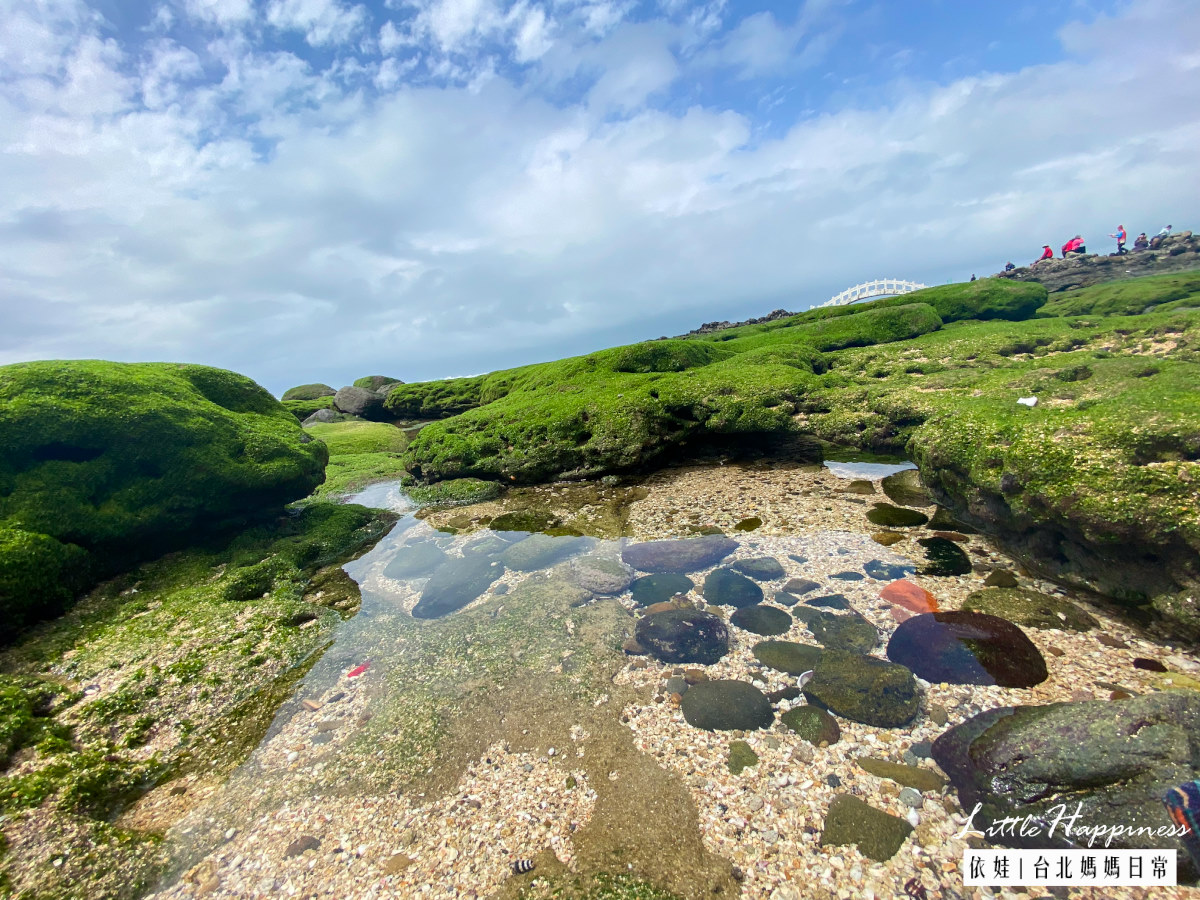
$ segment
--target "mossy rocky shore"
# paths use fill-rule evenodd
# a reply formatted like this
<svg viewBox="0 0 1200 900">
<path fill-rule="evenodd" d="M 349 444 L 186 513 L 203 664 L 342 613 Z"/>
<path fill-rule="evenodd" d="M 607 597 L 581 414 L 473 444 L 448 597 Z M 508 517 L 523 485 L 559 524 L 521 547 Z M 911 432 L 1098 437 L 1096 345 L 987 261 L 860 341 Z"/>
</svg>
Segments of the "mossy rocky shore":
<svg viewBox="0 0 1200 900">
<path fill-rule="evenodd" d="M 919 465 L 924 482 L 960 518 L 1000 537 L 1031 566 L 1118 600 L 1161 622 L 1173 636 L 1200 640 L 1195 592 L 1200 579 L 1200 345 L 1200 281 L 1194 272 L 1135 279 L 1051 295 L 1040 284 L 994 279 L 934 288 L 872 303 L 820 310 L 684 339 L 660 340 L 477 377 L 398 386 L 384 402 L 397 418 L 436 418 L 410 444 L 402 457 L 408 472 L 426 483 L 471 476 L 508 484 L 600 476 L 648 468 L 714 440 L 765 445 L 789 435 L 810 435 L 844 447 L 906 454 Z M 1031 395 L 1039 400 L 1033 409 L 1015 402 Z"/>
</svg>

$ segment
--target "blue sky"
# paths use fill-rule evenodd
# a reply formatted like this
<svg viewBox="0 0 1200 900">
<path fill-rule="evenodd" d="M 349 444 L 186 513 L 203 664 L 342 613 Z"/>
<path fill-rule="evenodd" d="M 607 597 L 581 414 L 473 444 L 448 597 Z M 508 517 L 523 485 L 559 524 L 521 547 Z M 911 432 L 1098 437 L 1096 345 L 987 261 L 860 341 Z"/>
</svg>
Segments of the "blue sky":
<svg viewBox="0 0 1200 900">
<path fill-rule="evenodd" d="M 807 308 L 858 281 L 887 276 L 939 283 L 997 271 L 1009 257 L 1020 264 L 1079 230 L 1100 250 L 1118 223 L 1137 231 L 1192 226 L 1200 189 L 1200 4 L 1185 0 L 972 3 L 833 0 L 781 3 L 596 0 L 167 0 L 155 3 L 8 0 L 0 54 L 0 363 L 62 357 L 189 360 L 237 369 L 276 391 L 313 379 L 338 386 L 369 372 L 414 380 L 469 374 L 687 330 L 704 321 Z"/>
</svg>

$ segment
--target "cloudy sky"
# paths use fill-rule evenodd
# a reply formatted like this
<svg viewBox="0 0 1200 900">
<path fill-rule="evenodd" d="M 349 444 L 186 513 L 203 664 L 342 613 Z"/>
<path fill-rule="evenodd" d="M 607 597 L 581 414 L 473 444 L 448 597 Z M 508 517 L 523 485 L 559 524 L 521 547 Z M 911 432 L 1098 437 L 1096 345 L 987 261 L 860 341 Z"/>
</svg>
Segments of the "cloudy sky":
<svg viewBox="0 0 1200 900">
<path fill-rule="evenodd" d="M 807 308 L 858 281 L 889 275 L 940 284 L 1026 262 L 1080 230 L 1092 249 L 1108 249 L 1118 223 L 1137 231 L 1200 226 L 1200 4 L 1193 0 L 1051 0 L 972 3 L 955 0 L 749 0 L 266 0 L 4 0 L 0 32 L 0 362 L 72 357 L 203 362 L 245 372 L 276 392 L 302 381 L 339 385 L 376 372 L 411 381 L 480 372 L 688 330 L 704 321 Z"/>
</svg>

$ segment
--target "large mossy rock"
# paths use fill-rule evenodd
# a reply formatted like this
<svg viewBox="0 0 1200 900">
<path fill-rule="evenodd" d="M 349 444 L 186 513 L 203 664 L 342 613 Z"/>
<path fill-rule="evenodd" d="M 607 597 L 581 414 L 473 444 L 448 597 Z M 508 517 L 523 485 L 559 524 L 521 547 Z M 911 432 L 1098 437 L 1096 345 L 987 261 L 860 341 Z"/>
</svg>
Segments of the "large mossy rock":
<svg viewBox="0 0 1200 900">
<path fill-rule="evenodd" d="M 388 389 L 405 384 L 401 380 L 387 376 L 377 375 L 372 375 L 359 378 L 354 381 L 352 386 L 364 389 L 381 394 L 387 393 L 385 389 Z"/>
<path fill-rule="evenodd" d="M 695 609 L 673 609 L 644 616 L 638 620 L 635 631 L 636 641 L 656 658 L 664 662 L 681 664 L 690 663 L 705 665 L 716 663 L 729 651 L 729 632 L 726 623 L 718 616 Z"/>
<path fill-rule="evenodd" d="M 1019 627 L 1000 617 L 969 611 L 949 611 L 919 614 L 902 622 L 890 638 L 887 649 L 888 658 L 909 668 L 919 676 L 932 683 L 995 685 L 1006 687 L 1030 687 L 1040 683 L 1048 677 L 1045 661 L 1040 652 Z"/>
<path fill-rule="evenodd" d="M 885 494 L 893 503 L 903 507 L 925 507 L 933 505 L 933 500 L 920 478 L 918 471 L 914 469 L 906 469 L 888 476 L 882 479 L 881 486 Z"/>
<path fill-rule="evenodd" d="M 715 680 L 697 683 L 682 696 L 681 709 L 686 721 L 694 727 L 710 730 L 752 730 L 769 727 L 774 719 L 774 713 L 767 697 L 750 683 L 732 680 Z"/>
<path fill-rule="evenodd" d="M 96 361 L 49 361 L 0 366 L 0 607 L 0 641 L 32 621 L 58 613 L 90 581 L 153 554 L 202 538 L 205 533 L 260 517 L 306 495 L 323 482 L 327 451 L 325 445 L 311 439 L 276 399 L 248 378 L 220 369 L 184 364 L 131 364 Z"/>
<path fill-rule="evenodd" d="M 788 641 L 769 640 L 760 642 L 753 647 L 753 655 L 765 666 L 794 675 L 799 675 L 815 669 L 825 652 L 822 648 Z"/>
<path fill-rule="evenodd" d="M 333 397 L 336 393 L 336 389 L 328 385 L 317 383 L 295 386 L 285 391 L 281 398 L 282 401 L 310 401 L 328 397 Z"/>
<path fill-rule="evenodd" d="M 1077 830 L 1097 826 L 1158 829 L 1172 825 L 1161 800 L 1169 789 L 1200 777 L 1200 695 L 1190 690 L 1152 693 L 1122 701 L 1090 701 L 988 710 L 947 731 L 933 743 L 933 757 L 957 789 L 964 811 L 983 804 L 974 825 L 981 830 L 1004 816 L 1055 818 L 1054 807 L 1065 804 L 1068 817 L 1080 806 L 1080 818 L 1071 824 L 1078 836 L 1076 841 L 1063 840 L 1063 829 L 1025 839 L 1030 847 L 1087 847 L 1087 838 Z M 1178 848 L 1181 875 L 1189 856 L 1174 839 L 1125 834 L 1113 838 L 1113 848 L 1153 847 Z M 1018 828 L 988 838 L 994 843 L 1022 847 Z M 1102 834 L 1096 846 L 1106 845 L 1108 834 Z"/>
<path fill-rule="evenodd" d="M 834 718 L 822 708 L 810 705 L 803 705 L 791 709 L 781 716 L 782 723 L 789 729 L 811 744 L 818 746 L 823 744 L 830 745 L 837 743 L 841 736 L 840 728 Z"/>
<path fill-rule="evenodd" d="M 837 614 L 819 612 L 807 621 L 807 628 L 823 646 L 829 649 L 866 653 L 872 650 L 878 645 L 880 637 L 878 629 L 868 620 L 858 613 Z"/>
<path fill-rule="evenodd" d="M 1064 599 L 1028 589 L 994 587 L 974 592 L 967 597 L 961 609 L 1000 617 L 1021 626 L 1033 628 L 1087 632 L 1100 624 L 1094 617 L 1074 604 Z"/>
<path fill-rule="evenodd" d="M 823 652 L 815 667 L 813 677 L 804 687 L 804 693 L 809 702 L 850 720 L 877 727 L 895 728 L 906 725 L 916 717 L 920 703 L 920 692 L 912 672 L 903 665 L 846 651 L 828 650 Z"/>
<path fill-rule="evenodd" d="M 738 543 L 723 535 L 708 535 L 694 538 L 652 541 L 627 545 L 622 551 L 622 558 L 629 565 L 642 572 L 680 574 L 694 572 L 707 568 L 725 558 L 738 547 Z"/>
<path fill-rule="evenodd" d="M 1019 283 L 986 278 L 969 283 L 945 285 L 923 289 L 903 296 L 905 303 L 922 303 L 931 305 L 945 323 L 969 319 L 989 320 L 1000 319 L 1017 321 L 1031 318 L 1047 302 L 1047 291 L 1037 283 Z"/>
</svg>

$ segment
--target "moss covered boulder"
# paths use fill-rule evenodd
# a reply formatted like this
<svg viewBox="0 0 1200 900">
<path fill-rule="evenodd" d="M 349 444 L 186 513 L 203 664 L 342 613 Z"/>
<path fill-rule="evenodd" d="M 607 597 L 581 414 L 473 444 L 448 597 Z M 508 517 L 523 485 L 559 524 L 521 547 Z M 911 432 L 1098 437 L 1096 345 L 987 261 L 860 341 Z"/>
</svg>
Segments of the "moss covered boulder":
<svg viewBox="0 0 1200 900">
<path fill-rule="evenodd" d="M 819 647 L 786 641 L 770 640 L 760 642 L 754 646 L 752 651 L 755 658 L 768 667 L 796 675 L 815 669 L 825 651 Z"/>
<path fill-rule="evenodd" d="M 982 279 L 973 282 L 932 287 L 904 295 L 905 302 L 929 304 L 945 323 L 969 319 L 988 320 L 994 319 L 1013 320 L 1030 319 L 1047 301 L 1047 291 L 1037 283 L 1017 283 L 992 279 Z"/>
<path fill-rule="evenodd" d="M 709 730 L 753 730 L 769 727 L 774 719 L 774 713 L 767 697 L 750 683 L 733 680 L 715 680 L 702 682 L 691 687 L 683 696 L 681 708 L 686 721 L 694 727 Z"/>
<path fill-rule="evenodd" d="M 328 397 L 332 398 L 336 393 L 336 389 L 328 385 L 317 383 L 295 386 L 285 391 L 281 398 L 282 401 L 310 401 Z"/>
<path fill-rule="evenodd" d="M 821 837 L 821 847 L 854 844 L 866 856 L 879 862 L 884 862 L 896 854 L 913 829 L 907 821 L 878 809 L 851 795 L 839 794 L 831 801 Z"/>
<path fill-rule="evenodd" d="M 786 727 L 810 743 L 816 746 L 836 744 L 840 738 L 840 728 L 833 716 L 823 709 L 809 705 L 803 705 L 792 709 L 782 715 L 781 720 Z"/>
<path fill-rule="evenodd" d="M 396 386 L 404 384 L 401 380 L 387 376 L 377 375 L 370 375 L 355 380 L 351 386 L 361 388 L 378 393 L 383 392 L 387 389 Z"/>
<path fill-rule="evenodd" d="M 0 569 L 0 615 L 9 636 L 26 623 L 58 613 L 89 580 L 213 530 L 258 517 L 306 495 L 323 481 L 327 453 L 269 393 L 246 377 L 220 369 L 184 364 L 130 364 L 95 361 L 46 361 L 0 367 Z"/>
<path fill-rule="evenodd" d="M 994 587 L 974 592 L 968 596 L 963 604 L 963 610 L 982 613 L 1003 618 L 1021 626 L 1057 630 L 1088 631 L 1100 625 L 1095 618 L 1074 604 L 1064 599 L 1028 589 Z"/>
</svg>

